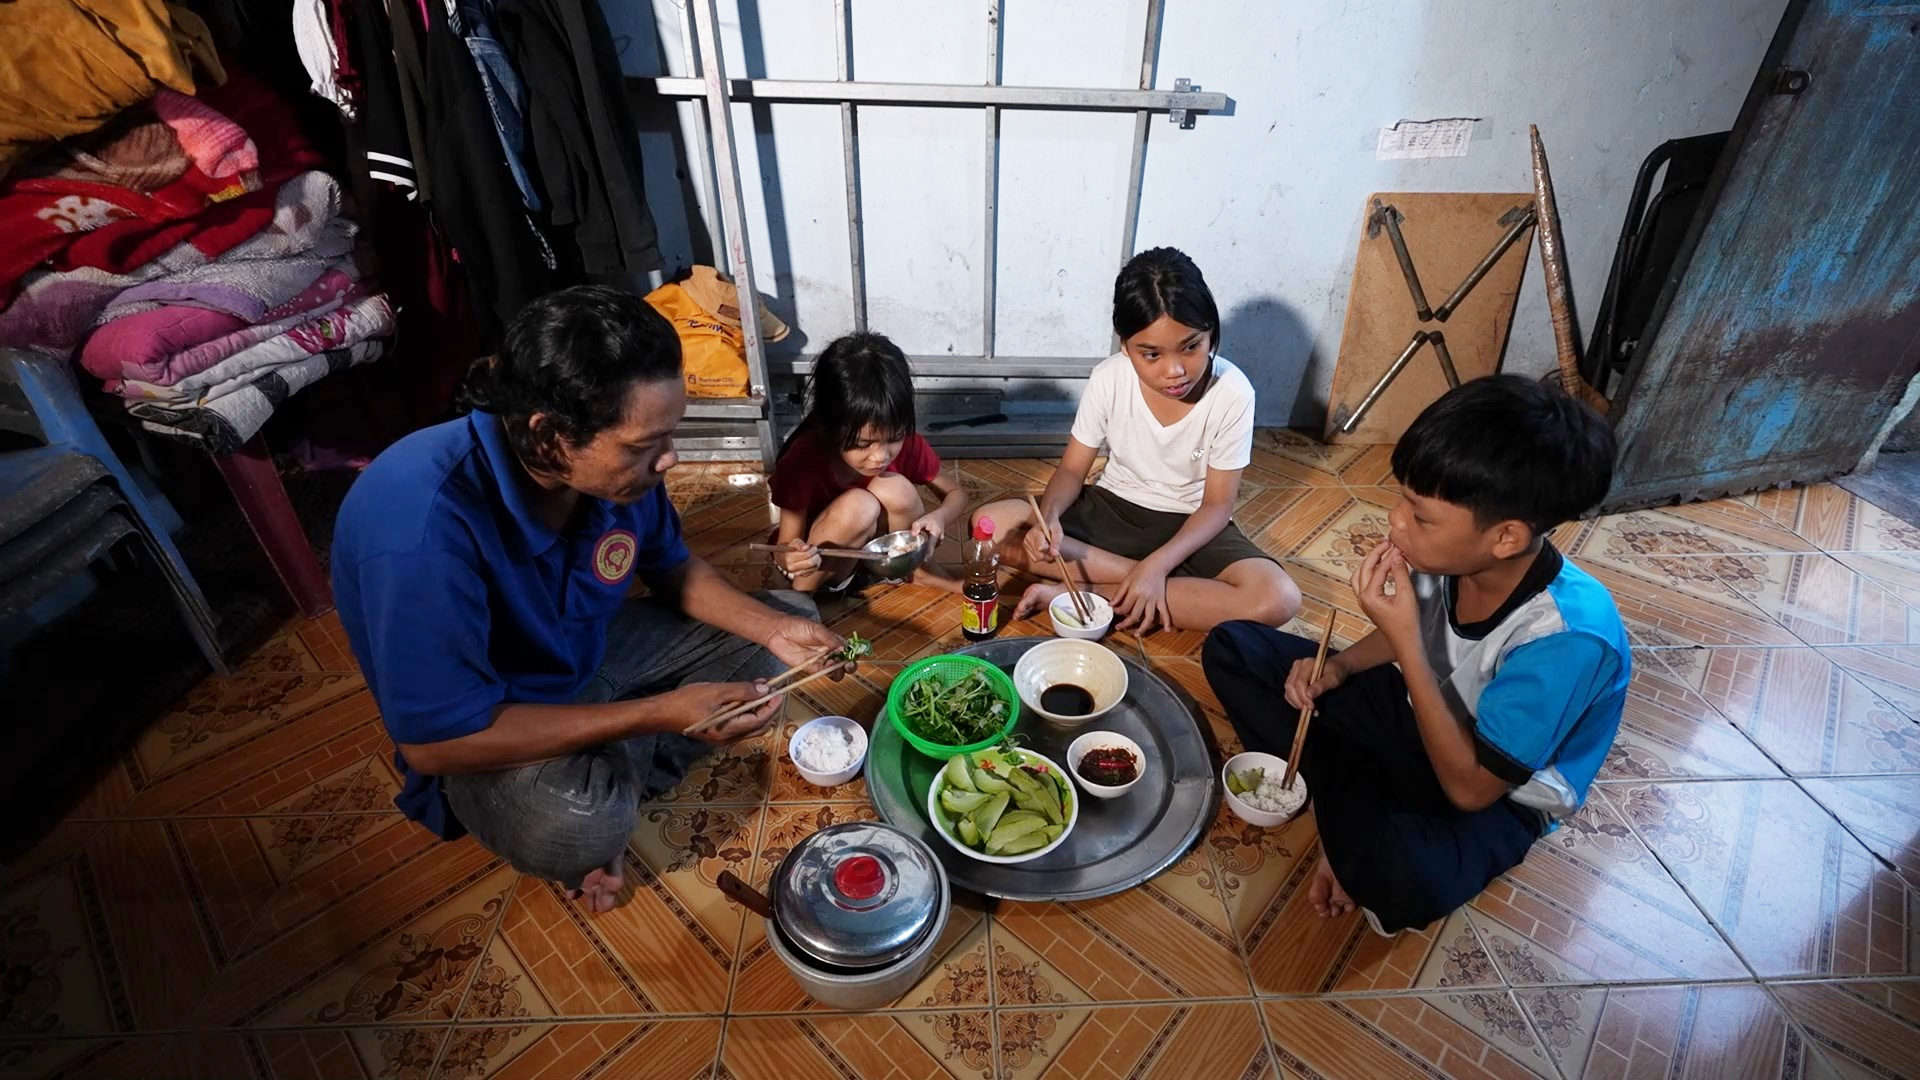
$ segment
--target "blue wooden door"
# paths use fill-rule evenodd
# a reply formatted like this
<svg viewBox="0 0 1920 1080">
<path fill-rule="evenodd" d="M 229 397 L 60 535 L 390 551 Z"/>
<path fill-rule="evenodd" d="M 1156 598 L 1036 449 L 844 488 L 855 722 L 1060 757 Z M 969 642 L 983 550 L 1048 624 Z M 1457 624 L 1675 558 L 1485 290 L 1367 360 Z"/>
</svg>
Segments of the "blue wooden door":
<svg viewBox="0 0 1920 1080">
<path fill-rule="evenodd" d="M 1854 469 L 1920 368 L 1920 4 L 1861 0 L 1798 0 L 1790 6 L 1738 121 L 1700 222 L 1691 256 L 1678 265 L 1613 406 L 1621 449 L 1609 511 L 1825 479 Z"/>
</svg>

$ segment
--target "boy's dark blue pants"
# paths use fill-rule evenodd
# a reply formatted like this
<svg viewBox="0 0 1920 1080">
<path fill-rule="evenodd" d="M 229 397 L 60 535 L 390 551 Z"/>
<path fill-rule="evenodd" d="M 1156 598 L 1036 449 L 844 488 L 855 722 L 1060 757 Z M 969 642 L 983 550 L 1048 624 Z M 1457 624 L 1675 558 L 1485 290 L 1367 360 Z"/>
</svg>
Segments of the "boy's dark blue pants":
<svg viewBox="0 0 1920 1080">
<path fill-rule="evenodd" d="M 1300 773 L 1306 778 L 1325 854 L 1338 881 L 1357 904 L 1373 912 L 1387 932 L 1423 927 L 1464 905 L 1496 877 L 1521 862 L 1542 827 L 1542 816 L 1505 798 L 1480 811 L 1462 812 L 1446 796 L 1425 753 L 1403 677 L 1390 663 L 1352 677 L 1342 687 L 1322 697 L 1302 754 Z M 1204 644 L 1205 674 L 1246 749 L 1287 757 L 1300 714 L 1284 700 L 1284 683 L 1296 659 L 1313 658 L 1318 643 L 1251 622 L 1230 622 L 1217 627 Z"/>
</svg>

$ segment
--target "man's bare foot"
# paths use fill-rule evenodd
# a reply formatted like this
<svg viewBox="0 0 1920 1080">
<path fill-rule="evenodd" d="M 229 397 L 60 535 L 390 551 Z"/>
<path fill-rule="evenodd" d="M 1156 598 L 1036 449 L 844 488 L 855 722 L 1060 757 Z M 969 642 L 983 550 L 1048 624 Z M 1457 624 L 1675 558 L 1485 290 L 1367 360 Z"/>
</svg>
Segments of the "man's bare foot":
<svg viewBox="0 0 1920 1080">
<path fill-rule="evenodd" d="M 1347 915 L 1355 909 L 1355 904 L 1336 879 L 1329 863 L 1323 854 L 1318 863 L 1314 878 L 1309 887 L 1309 900 L 1316 913 L 1323 917 L 1329 918 Z"/>
<path fill-rule="evenodd" d="M 590 913 L 597 914 L 611 911 L 616 905 L 618 895 L 624 887 L 624 880 L 620 873 L 620 865 L 617 860 L 604 868 L 598 868 L 590 872 L 584 877 L 580 888 L 567 890 L 567 898 L 581 903 Z"/>
<path fill-rule="evenodd" d="M 1038 582 L 1027 587 L 1011 618 L 1016 621 L 1047 610 L 1053 600 L 1067 591 L 1064 584 L 1049 582 Z"/>
</svg>

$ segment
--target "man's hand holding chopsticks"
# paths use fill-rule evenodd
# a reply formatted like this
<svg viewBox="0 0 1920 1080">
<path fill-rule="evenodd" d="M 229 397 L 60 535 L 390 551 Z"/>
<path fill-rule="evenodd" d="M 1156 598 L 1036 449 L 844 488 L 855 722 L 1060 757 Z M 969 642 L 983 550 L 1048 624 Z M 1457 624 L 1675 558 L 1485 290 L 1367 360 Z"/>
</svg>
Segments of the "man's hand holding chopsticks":
<svg viewBox="0 0 1920 1080">
<path fill-rule="evenodd" d="M 843 658 L 848 642 L 822 625 L 802 618 L 792 617 L 780 620 L 765 645 L 774 656 L 790 664 L 788 669 L 757 685 L 761 688 L 761 695 L 720 707 L 683 730 L 683 734 L 708 739 L 712 731 L 733 729 L 737 716 L 754 715 L 768 711 L 769 720 L 776 712 L 786 693 L 823 678 L 837 681 L 857 668 L 856 660 Z"/>
<path fill-rule="evenodd" d="M 674 729 L 711 743 L 724 743 L 758 734 L 780 717 L 785 698 L 777 692 L 768 698 L 771 687 L 765 680 L 757 682 L 692 683 L 652 698 L 654 705 L 670 707 L 674 719 Z M 767 698 L 754 708 L 737 713 L 716 725 L 702 728 L 702 722 L 713 716 L 762 699 Z"/>
<path fill-rule="evenodd" d="M 843 637 L 816 621 L 797 617 L 785 617 L 780 620 L 764 644 L 777 659 L 793 667 L 809 664 L 808 671 L 818 670 L 818 662 L 823 652 L 834 651 L 844 648 L 847 643 Z M 852 671 L 852 665 L 844 665 L 843 671 Z"/>
</svg>

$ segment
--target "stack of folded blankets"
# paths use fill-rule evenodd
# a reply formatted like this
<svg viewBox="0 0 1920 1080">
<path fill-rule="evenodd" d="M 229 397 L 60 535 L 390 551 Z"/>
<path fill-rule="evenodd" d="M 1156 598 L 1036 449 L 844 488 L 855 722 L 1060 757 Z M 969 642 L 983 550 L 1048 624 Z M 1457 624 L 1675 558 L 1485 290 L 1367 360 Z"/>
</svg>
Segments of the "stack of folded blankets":
<svg viewBox="0 0 1920 1080">
<path fill-rule="evenodd" d="M 10 166 L 0 188 L 0 346 L 57 350 L 70 356 L 149 429 L 194 441 L 215 453 L 229 453 L 254 436 L 283 400 L 326 375 L 379 357 L 394 331 L 395 313 L 386 296 L 367 287 L 354 259 L 356 227 L 343 213 L 341 188 L 300 134 L 292 113 L 263 86 L 235 69 L 204 79 L 193 96 L 158 84 L 149 96 L 88 133 L 68 137 Z"/>
</svg>

